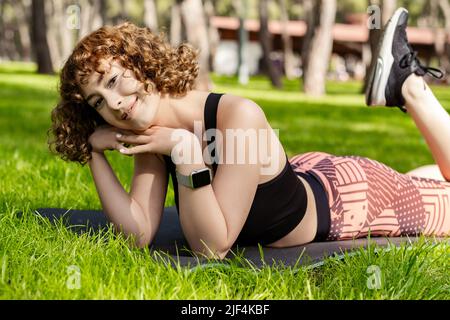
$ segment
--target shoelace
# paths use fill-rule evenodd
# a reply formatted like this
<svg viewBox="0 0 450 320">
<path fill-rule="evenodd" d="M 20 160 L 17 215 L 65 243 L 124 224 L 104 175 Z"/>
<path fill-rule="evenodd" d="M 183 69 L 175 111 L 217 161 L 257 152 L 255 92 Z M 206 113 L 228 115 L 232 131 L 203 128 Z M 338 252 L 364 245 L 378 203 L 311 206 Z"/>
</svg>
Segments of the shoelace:
<svg viewBox="0 0 450 320">
<path fill-rule="evenodd" d="M 440 70 L 439 69 L 426 66 L 424 66 L 419 62 L 421 61 L 417 58 L 418 52 L 414 51 L 407 54 L 400 60 L 400 64 L 399 64 L 401 68 L 405 68 L 410 67 L 413 62 L 415 61 L 420 69 L 426 73 L 427 73 L 437 79 L 441 79 L 444 77 L 444 73 Z"/>
</svg>

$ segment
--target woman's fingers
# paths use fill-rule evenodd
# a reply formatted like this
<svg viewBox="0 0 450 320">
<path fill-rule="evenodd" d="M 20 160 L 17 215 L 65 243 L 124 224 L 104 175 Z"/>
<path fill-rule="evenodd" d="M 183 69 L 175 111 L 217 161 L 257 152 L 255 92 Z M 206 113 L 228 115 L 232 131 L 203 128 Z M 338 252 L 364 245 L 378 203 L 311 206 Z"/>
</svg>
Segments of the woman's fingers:
<svg viewBox="0 0 450 320">
<path fill-rule="evenodd" d="M 141 153 L 151 152 L 151 149 L 147 143 L 146 145 L 142 145 L 136 146 L 130 148 L 126 148 L 124 147 L 119 150 L 122 154 L 131 155 Z"/>
<path fill-rule="evenodd" d="M 120 134 L 116 134 L 116 136 L 117 140 L 124 143 L 135 144 L 144 144 L 149 143 L 150 139 L 149 138 L 151 137 L 147 136 L 137 135 L 125 135 L 118 133 Z"/>
<path fill-rule="evenodd" d="M 125 143 L 121 143 L 119 141 L 115 146 L 115 150 L 116 150 L 121 153 L 125 155 L 132 155 L 130 154 L 125 153 L 127 152 L 122 152 L 122 150 L 127 150 L 127 149 L 130 145 Z"/>
<path fill-rule="evenodd" d="M 118 151 L 126 155 L 134 155 L 132 154 L 151 152 L 150 141 L 151 143 L 152 137 L 148 135 L 137 134 L 133 132 L 130 132 L 127 130 L 121 130 L 116 133 L 116 139 L 118 142 Z M 151 133 L 150 129 L 146 129 L 144 133 Z M 130 148 L 130 145 L 134 146 Z M 125 131 L 128 131 L 126 134 Z"/>
<path fill-rule="evenodd" d="M 117 144 L 116 142 L 114 149 L 118 151 L 120 151 L 120 149 L 127 147 L 123 145 L 125 144 L 118 142 Z"/>
</svg>

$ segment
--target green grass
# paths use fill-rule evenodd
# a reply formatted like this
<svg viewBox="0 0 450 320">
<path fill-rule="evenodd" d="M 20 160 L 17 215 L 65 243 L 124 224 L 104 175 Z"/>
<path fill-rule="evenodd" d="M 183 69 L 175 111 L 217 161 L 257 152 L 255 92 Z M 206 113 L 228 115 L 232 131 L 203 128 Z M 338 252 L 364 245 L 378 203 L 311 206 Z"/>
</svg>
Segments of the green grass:
<svg viewBox="0 0 450 320">
<path fill-rule="evenodd" d="M 450 246 L 446 244 L 433 244 L 424 238 L 417 244 L 382 250 L 373 247 L 339 259 L 327 259 L 324 264 L 315 268 L 276 266 L 257 269 L 238 256 L 226 265 L 213 265 L 209 267 L 192 269 L 168 266 L 149 253 L 148 249 L 130 249 L 125 239 L 109 231 L 94 236 L 76 234 L 59 225 L 55 227 L 42 219 L 38 219 L 32 210 L 41 207 L 58 207 L 88 209 L 102 209 L 88 167 L 64 162 L 48 153 L 46 131 L 50 125 L 50 112 L 57 100 L 57 77 L 34 75 L 34 65 L 9 63 L 0 68 L 0 299 L 450 299 Z M 367 109 L 358 83 L 328 83 L 328 96 L 320 99 L 311 99 L 298 92 L 299 81 L 285 81 L 285 89 L 278 91 L 272 90 L 267 80 L 260 77 L 252 78 L 248 86 L 238 86 L 236 79 L 214 76 L 215 92 L 225 92 L 244 96 L 254 100 L 263 108 L 272 127 L 279 130 L 280 138 L 289 156 L 299 153 L 316 150 L 341 155 L 362 155 L 381 161 L 403 173 L 421 165 L 432 163 L 431 155 L 410 118 L 399 111 L 385 108 Z M 129 191 L 132 172 L 132 160 L 115 152 L 108 152 L 107 156 L 120 181 Z M 433 88 L 445 107 L 450 107 L 450 93 L 447 88 Z M 376 290 L 368 284 L 373 278 L 373 270 L 378 270 L 380 282 Z M 174 205 L 173 192 L 170 187 L 165 206 Z M 80 282 L 73 282 L 78 272 L 81 276 Z M 23 217 L 16 216 L 16 211 L 23 211 Z"/>
</svg>

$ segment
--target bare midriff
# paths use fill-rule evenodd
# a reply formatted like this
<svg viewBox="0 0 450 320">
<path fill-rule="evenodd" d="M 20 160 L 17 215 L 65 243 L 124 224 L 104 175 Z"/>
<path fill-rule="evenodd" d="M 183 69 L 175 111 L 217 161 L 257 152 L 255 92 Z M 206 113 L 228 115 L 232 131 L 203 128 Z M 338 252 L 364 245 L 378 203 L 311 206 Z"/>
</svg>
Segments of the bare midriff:
<svg viewBox="0 0 450 320">
<path fill-rule="evenodd" d="M 308 182 L 302 177 L 298 176 L 298 177 L 302 182 L 304 184 L 307 195 L 307 206 L 305 214 L 303 218 L 297 226 L 288 234 L 282 238 L 266 246 L 270 247 L 287 247 L 296 246 L 308 243 L 312 241 L 316 235 L 317 229 L 317 213 L 315 200 L 313 192 Z"/>
</svg>

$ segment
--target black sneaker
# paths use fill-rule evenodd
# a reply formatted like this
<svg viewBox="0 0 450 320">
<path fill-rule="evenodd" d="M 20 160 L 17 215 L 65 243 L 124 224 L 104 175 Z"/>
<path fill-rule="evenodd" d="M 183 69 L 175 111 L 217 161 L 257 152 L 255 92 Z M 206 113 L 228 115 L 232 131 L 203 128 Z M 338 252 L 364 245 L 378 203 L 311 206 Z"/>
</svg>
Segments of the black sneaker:
<svg viewBox="0 0 450 320">
<path fill-rule="evenodd" d="M 408 42 L 406 30 L 409 15 L 407 10 L 403 8 L 399 8 L 387 23 L 381 37 L 376 54 L 378 59 L 374 64 L 369 74 L 370 78 L 366 91 L 366 104 L 369 106 L 381 106 L 398 107 L 404 112 L 406 112 L 405 101 L 402 95 L 402 86 L 405 80 L 413 73 L 420 76 L 423 76 L 428 73 L 436 78 L 440 79 L 445 75 L 440 70 L 423 66 L 417 58 L 417 54 Z"/>
</svg>

